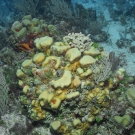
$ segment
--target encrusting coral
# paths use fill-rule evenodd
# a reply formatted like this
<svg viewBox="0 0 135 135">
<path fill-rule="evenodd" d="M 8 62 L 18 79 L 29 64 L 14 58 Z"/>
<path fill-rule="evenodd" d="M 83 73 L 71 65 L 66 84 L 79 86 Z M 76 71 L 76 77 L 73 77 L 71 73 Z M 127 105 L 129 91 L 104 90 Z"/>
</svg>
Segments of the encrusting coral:
<svg viewBox="0 0 135 135">
<path fill-rule="evenodd" d="M 23 93 L 20 99 L 23 105 L 27 108 L 29 117 L 35 121 L 42 120 L 46 125 L 50 124 L 51 131 L 56 133 L 60 133 L 63 135 L 74 135 L 77 133 L 80 135 L 84 135 L 92 122 L 96 120 L 96 118 L 104 108 L 109 108 L 110 100 L 110 90 L 116 87 L 116 83 L 118 84 L 124 76 L 125 71 L 119 68 L 111 78 L 108 73 L 108 77 L 106 76 L 105 80 L 100 81 L 97 83 L 94 79 L 94 74 L 95 74 L 91 68 L 92 65 L 99 61 L 99 58 L 107 58 L 105 53 L 101 50 L 93 46 L 93 44 L 90 39 L 88 40 L 88 36 L 86 36 L 87 43 L 87 47 L 84 47 L 83 50 L 77 46 L 72 46 L 72 42 L 77 44 L 78 43 L 70 40 L 70 45 L 68 38 L 65 42 L 66 37 L 62 38 L 65 40 L 59 42 L 55 42 L 53 38 L 48 36 L 45 36 L 34 40 L 35 45 L 37 50 L 36 54 L 31 58 L 24 61 L 21 67 L 17 71 L 16 75 L 18 76 L 19 80 L 19 84 L 23 89 Z M 122 122 L 123 126 L 128 126 L 128 123 Z"/>
</svg>

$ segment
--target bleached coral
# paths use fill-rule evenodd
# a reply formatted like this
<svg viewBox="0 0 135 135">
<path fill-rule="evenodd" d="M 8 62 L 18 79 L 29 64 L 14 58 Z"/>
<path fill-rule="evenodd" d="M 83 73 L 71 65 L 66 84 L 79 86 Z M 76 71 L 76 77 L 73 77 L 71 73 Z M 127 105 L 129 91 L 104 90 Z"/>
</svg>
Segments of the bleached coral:
<svg viewBox="0 0 135 135">
<path fill-rule="evenodd" d="M 93 43 L 90 38 L 89 39 L 90 34 L 86 36 L 80 32 L 81 33 L 70 33 L 66 36 L 63 38 L 64 42 L 66 42 L 72 47 L 76 47 L 77 48 L 82 52 L 85 50 L 89 49 L 90 47 Z"/>
</svg>

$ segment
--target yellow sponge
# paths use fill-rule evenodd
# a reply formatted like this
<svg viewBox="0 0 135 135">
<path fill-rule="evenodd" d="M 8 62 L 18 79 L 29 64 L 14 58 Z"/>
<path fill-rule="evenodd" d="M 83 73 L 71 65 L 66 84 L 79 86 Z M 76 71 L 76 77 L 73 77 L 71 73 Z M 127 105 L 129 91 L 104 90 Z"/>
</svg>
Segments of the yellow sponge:
<svg viewBox="0 0 135 135">
<path fill-rule="evenodd" d="M 45 57 L 44 53 L 38 53 L 36 54 L 35 54 L 33 58 L 33 62 L 37 64 L 40 64 L 44 61 Z"/>
</svg>

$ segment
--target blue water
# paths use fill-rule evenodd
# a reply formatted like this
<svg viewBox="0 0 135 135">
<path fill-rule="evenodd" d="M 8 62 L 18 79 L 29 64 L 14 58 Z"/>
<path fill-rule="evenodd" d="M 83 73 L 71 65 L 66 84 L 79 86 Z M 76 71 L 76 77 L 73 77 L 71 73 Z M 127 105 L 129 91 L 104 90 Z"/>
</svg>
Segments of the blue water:
<svg viewBox="0 0 135 135">
<path fill-rule="evenodd" d="M 92 7 L 96 9 L 98 12 L 98 10 L 102 11 L 103 8 L 111 8 L 111 10 L 120 12 L 120 15 L 124 15 L 132 17 L 131 16 L 131 12 L 132 8 L 135 4 L 135 0 L 129 0 L 131 1 L 125 0 L 119 0 L 119 2 L 116 1 L 118 0 L 83 0 L 77 1 L 79 0 L 75 0 L 69 1 L 71 0 L 66 0 L 71 7 L 74 7 L 74 10 L 78 10 L 75 7 L 75 3 L 77 2 L 81 4 L 86 8 L 88 7 Z M 31 14 L 32 13 L 28 11 L 28 5 L 24 4 L 23 5 L 25 6 L 23 7 L 25 12 L 21 12 L 18 7 L 22 5 L 22 3 L 24 3 L 25 0 L 1 0 L 0 3 L 0 25 L 1 25 L 5 27 L 9 27 L 18 17 L 18 19 L 22 16 L 29 13 Z M 37 6 L 34 11 L 36 12 L 36 17 L 41 16 L 50 13 L 46 11 L 46 2 L 42 2 L 41 0 Z M 71 4 L 72 1 L 72 6 Z M 27 10 L 28 12 L 25 11 Z M 38 0 L 34 0 L 36 1 Z M 94 5 L 95 3 L 95 7 Z M 16 6 L 17 4 L 17 8 Z"/>
</svg>

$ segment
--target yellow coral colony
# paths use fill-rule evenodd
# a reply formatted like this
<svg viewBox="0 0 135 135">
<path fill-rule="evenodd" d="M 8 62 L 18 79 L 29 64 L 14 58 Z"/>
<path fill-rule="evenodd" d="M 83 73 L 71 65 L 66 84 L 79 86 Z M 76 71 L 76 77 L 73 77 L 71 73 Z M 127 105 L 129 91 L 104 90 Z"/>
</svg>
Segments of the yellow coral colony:
<svg viewBox="0 0 135 135">
<path fill-rule="evenodd" d="M 82 94 L 85 95 L 84 100 L 87 102 L 91 102 L 92 99 L 95 98 L 97 99 L 97 104 L 101 104 L 102 107 L 95 109 L 95 105 L 91 107 L 91 115 L 87 118 L 86 123 L 83 123 L 78 119 L 73 118 L 73 127 L 88 125 L 88 122 L 95 120 L 95 115 L 99 113 L 102 108 L 103 106 L 107 106 L 108 102 L 104 100 L 107 96 L 109 100 L 109 91 L 107 88 L 103 88 L 104 84 L 95 86 L 95 84 L 92 76 L 93 72 L 90 68 L 90 65 L 95 64 L 96 60 L 95 56 L 102 55 L 101 52 L 93 47 L 91 47 L 83 52 L 77 48 L 72 46 L 72 49 L 68 43 L 60 42 L 54 42 L 52 37 L 44 36 L 46 37 L 37 38 L 34 42 L 37 48 L 37 52 L 32 59 L 28 59 L 23 62 L 21 68 L 17 70 L 17 76 L 19 79 L 19 84 L 21 85 L 25 82 L 23 89 L 24 97 L 30 102 L 28 102 L 30 117 L 35 120 L 40 120 L 45 118 L 47 114 L 46 112 L 48 109 L 53 110 L 58 110 L 63 102 L 64 101 L 70 102 L 80 97 L 81 99 Z M 63 127 L 61 121 L 55 121 L 51 123 L 51 127 L 55 130 L 61 131 Z M 85 87 L 90 85 L 94 87 L 87 91 L 83 92 L 84 85 Z M 24 71 L 28 69 L 32 72 L 30 75 Z M 46 53 L 48 49 L 51 53 Z M 69 132 L 75 132 L 74 130 Z M 16 22 L 18 25 L 20 23 Z M 17 26 L 20 27 L 22 26 Z"/>
</svg>

